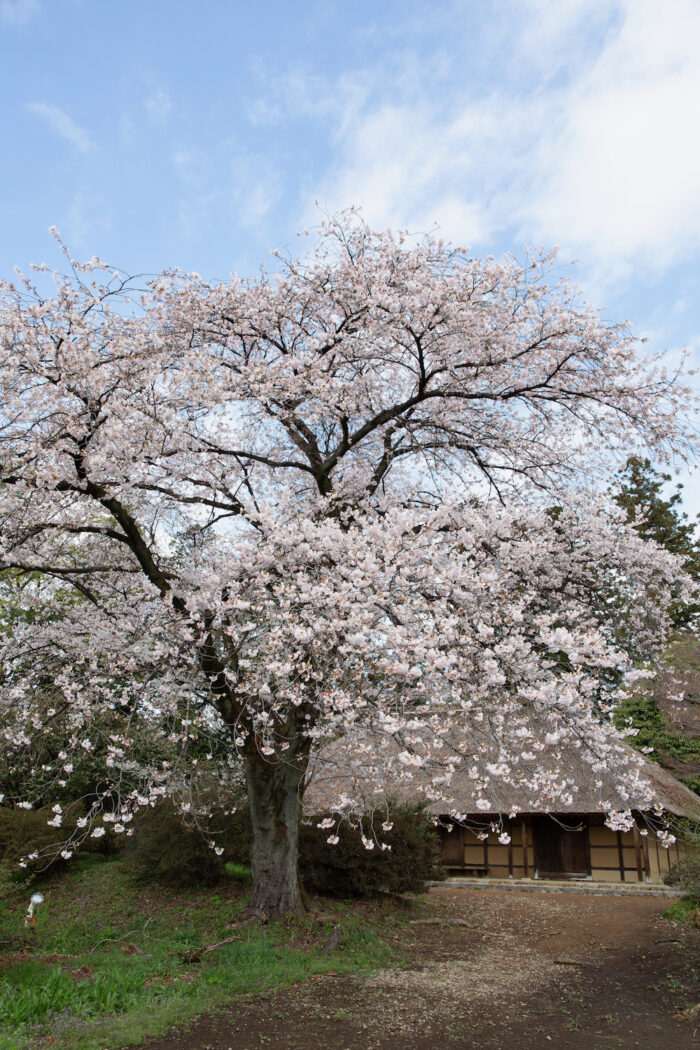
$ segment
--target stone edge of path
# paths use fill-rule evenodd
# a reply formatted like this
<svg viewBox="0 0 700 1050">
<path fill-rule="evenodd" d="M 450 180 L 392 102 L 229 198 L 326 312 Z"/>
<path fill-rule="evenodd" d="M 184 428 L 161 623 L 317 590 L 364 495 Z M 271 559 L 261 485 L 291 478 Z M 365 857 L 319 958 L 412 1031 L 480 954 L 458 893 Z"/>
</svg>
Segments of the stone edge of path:
<svg viewBox="0 0 700 1050">
<path fill-rule="evenodd" d="M 527 880 L 521 879 L 507 880 L 461 877 L 457 876 L 440 881 L 430 881 L 426 884 L 431 888 L 460 888 L 530 892 L 567 893 L 584 893 L 597 895 L 642 896 L 678 898 L 683 895 L 681 890 L 656 884 L 634 883 L 627 884 L 605 883 L 594 883 L 581 880 L 563 881 Z"/>
</svg>

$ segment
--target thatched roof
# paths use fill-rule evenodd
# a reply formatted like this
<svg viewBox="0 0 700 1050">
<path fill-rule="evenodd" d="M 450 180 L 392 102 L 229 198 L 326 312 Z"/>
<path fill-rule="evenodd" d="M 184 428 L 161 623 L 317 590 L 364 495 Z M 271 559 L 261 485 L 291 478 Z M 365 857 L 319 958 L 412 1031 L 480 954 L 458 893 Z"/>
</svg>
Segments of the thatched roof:
<svg viewBox="0 0 700 1050">
<path fill-rule="evenodd" d="M 626 797 L 619 790 L 614 776 L 606 770 L 593 770 L 582 749 L 570 745 L 547 750 L 538 758 L 538 766 L 548 768 L 556 780 L 566 780 L 570 799 L 564 802 L 558 793 L 553 793 L 549 802 L 545 794 L 533 799 L 532 768 L 513 769 L 507 783 L 493 776 L 486 787 L 478 792 L 465 762 L 460 764 L 443 792 L 436 793 L 434 774 L 440 771 L 433 766 L 433 775 L 420 768 L 408 770 L 410 781 L 405 779 L 406 771 L 395 761 L 400 749 L 395 740 L 369 730 L 362 730 L 349 737 L 336 740 L 322 747 L 312 760 L 304 802 L 306 813 L 313 814 L 334 809 L 343 795 L 357 800 L 360 808 L 370 810 L 389 801 L 393 803 L 428 801 L 428 812 L 444 816 L 456 811 L 462 814 L 506 814 L 515 809 L 520 813 L 550 812 L 579 814 L 633 809 L 649 811 L 656 805 L 676 815 L 700 820 L 700 797 L 682 784 L 669 772 L 623 744 L 625 756 L 638 769 L 644 782 Z M 480 793 L 483 804 L 476 805 Z M 484 809 L 484 798 L 490 807 Z"/>
</svg>

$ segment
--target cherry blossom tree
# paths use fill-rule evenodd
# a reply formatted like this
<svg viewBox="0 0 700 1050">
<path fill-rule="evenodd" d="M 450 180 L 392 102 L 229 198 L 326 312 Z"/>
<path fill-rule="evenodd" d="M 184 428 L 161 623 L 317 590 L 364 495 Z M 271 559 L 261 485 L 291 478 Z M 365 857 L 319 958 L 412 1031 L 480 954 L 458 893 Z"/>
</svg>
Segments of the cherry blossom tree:
<svg viewBox="0 0 700 1050">
<path fill-rule="evenodd" d="M 45 779 L 71 776 L 71 753 L 101 748 L 111 779 L 82 822 L 85 834 L 101 834 L 105 819 L 126 832 L 135 808 L 167 791 L 185 793 L 207 761 L 232 783 L 244 775 L 254 831 L 252 907 L 273 915 L 300 910 L 296 833 L 312 753 L 328 741 L 346 741 L 371 778 L 390 765 L 392 775 L 433 797 L 449 795 L 450 776 L 464 762 L 480 792 L 525 776 L 534 801 L 553 806 L 575 790 L 551 756 L 557 741 L 574 741 L 595 771 L 613 767 L 623 792 L 638 791 L 639 773 L 603 713 L 637 660 L 664 643 L 670 587 L 680 568 L 674 555 L 643 540 L 594 491 L 610 466 L 635 449 L 654 447 L 656 459 L 690 453 L 682 421 L 691 397 L 680 374 L 667 375 L 661 362 L 642 357 L 627 328 L 605 322 L 562 282 L 548 283 L 554 259 L 479 260 L 433 239 L 373 232 L 352 212 L 324 223 L 316 247 L 300 261 L 280 257 L 274 273 L 212 285 L 195 275 L 167 272 L 145 283 L 100 263 L 70 260 L 48 298 L 28 278 L 4 286 L 0 322 L 1 568 L 32 583 L 21 590 L 26 612 L 4 633 L 2 710 L 7 750 L 46 732 L 60 713 L 67 742 Z M 60 704 L 36 705 L 36 686 L 51 666 Z M 347 793 L 334 801 L 339 821 L 358 801 Z M 144 759 L 143 736 L 151 734 L 158 763 Z"/>
</svg>

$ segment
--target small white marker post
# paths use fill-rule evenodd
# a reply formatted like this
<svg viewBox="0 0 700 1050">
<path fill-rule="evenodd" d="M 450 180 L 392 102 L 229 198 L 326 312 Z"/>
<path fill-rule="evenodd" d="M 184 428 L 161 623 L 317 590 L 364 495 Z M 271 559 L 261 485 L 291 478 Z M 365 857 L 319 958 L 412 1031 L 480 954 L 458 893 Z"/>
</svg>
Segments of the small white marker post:
<svg viewBox="0 0 700 1050">
<path fill-rule="evenodd" d="M 35 909 L 44 902 L 44 898 L 41 893 L 35 892 L 31 897 L 24 923 L 25 926 L 35 926 Z"/>
</svg>

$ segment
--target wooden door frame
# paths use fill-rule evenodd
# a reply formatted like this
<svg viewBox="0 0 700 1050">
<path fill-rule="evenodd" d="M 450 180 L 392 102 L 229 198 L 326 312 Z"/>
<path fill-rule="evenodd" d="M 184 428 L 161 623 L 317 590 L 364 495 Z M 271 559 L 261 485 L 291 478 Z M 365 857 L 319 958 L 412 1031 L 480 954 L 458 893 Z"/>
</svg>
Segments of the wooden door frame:
<svg viewBox="0 0 700 1050">
<path fill-rule="evenodd" d="M 452 824 L 452 830 L 448 831 L 446 827 L 442 829 L 441 842 L 441 862 L 445 868 L 464 868 L 464 829 L 462 825 L 455 821 Z M 456 846 L 455 852 L 457 855 L 454 861 L 445 858 L 442 843 L 447 842 Z"/>
<path fill-rule="evenodd" d="M 592 874 L 589 826 L 586 815 L 579 817 L 579 829 L 568 828 L 566 822 L 571 822 L 571 817 L 564 814 L 538 814 L 533 817 L 532 825 L 535 871 L 536 877 L 544 879 L 562 879 L 591 878 Z M 548 872 L 542 874 L 541 869 L 538 842 L 538 825 L 544 823 L 546 820 L 557 826 L 561 831 L 570 830 L 582 830 L 584 834 L 584 851 L 587 870 L 579 872 Z"/>
</svg>

